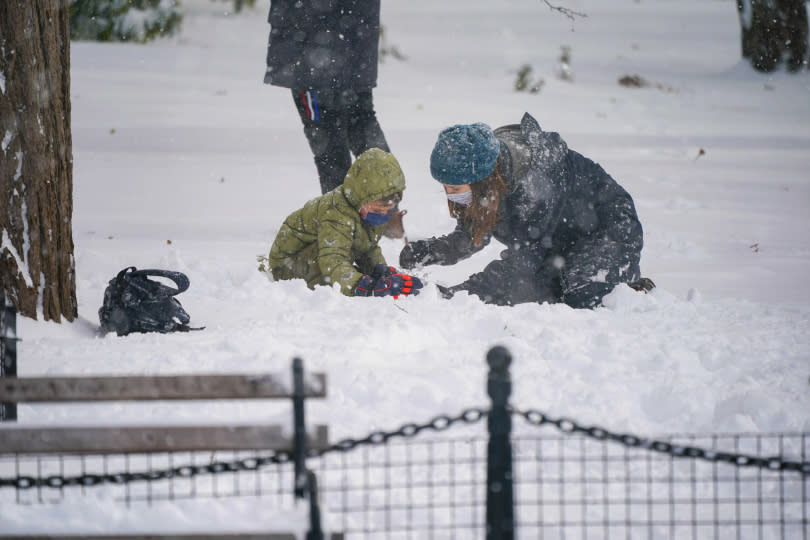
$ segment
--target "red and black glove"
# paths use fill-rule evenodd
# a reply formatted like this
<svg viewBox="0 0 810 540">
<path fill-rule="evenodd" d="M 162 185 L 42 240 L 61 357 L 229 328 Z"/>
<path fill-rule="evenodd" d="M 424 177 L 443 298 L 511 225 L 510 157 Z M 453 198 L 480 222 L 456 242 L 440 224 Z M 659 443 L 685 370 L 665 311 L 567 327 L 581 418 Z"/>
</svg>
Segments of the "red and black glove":
<svg viewBox="0 0 810 540">
<path fill-rule="evenodd" d="M 354 292 L 355 296 L 392 296 L 396 299 L 401 295 L 406 296 L 419 294 L 423 284 L 419 278 L 405 274 L 393 273 L 376 278 L 369 275 L 365 275 L 360 279 L 355 287 Z"/>
</svg>

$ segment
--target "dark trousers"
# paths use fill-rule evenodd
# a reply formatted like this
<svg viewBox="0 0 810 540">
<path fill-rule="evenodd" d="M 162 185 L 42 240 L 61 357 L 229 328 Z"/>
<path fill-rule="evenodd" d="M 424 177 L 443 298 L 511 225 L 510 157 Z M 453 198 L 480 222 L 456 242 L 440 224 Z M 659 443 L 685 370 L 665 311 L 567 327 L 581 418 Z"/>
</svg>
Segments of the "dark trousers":
<svg viewBox="0 0 810 540">
<path fill-rule="evenodd" d="M 292 90 L 292 95 L 303 124 L 305 134 L 313 154 L 320 181 L 322 194 L 330 191 L 342 184 L 352 161 L 352 153 L 355 158 L 370 148 L 378 148 L 390 152 L 373 107 L 372 92 L 296 90 Z"/>
<path fill-rule="evenodd" d="M 597 236 L 581 239 L 563 257 L 564 264 L 560 275 L 563 286 L 562 301 L 574 308 L 592 308 L 600 304 L 604 296 L 611 292 L 616 285 L 635 281 L 641 277 L 639 264 L 641 247 L 640 243 L 636 245 L 608 240 Z"/>
<path fill-rule="evenodd" d="M 514 305 L 527 302 L 552 303 L 562 302 L 574 308 L 592 308 L 599 305 L 605 295 L 611 292 L 617 284 L 631 282 L 640 278 L 640 248 L 598 237 L 586 237 L 575 243 L 566 253 L 547 253 L 541 263 L 536 265 L 534 255 L 528 249 L 517 252 L 506 250 L 501 253 L 501 259 L 490 263 L 482 274 L 472 276 L 466 283 L 470 293 L 476 294 L 486 302 L 501 305 Z"/>
</svg>

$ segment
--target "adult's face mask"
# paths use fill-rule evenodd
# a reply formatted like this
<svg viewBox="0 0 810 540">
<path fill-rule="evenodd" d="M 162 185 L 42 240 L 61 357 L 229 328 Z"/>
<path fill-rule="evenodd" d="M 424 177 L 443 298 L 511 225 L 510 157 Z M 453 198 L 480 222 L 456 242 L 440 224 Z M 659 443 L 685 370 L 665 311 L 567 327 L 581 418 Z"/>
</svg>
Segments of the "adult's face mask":
<svg viewBox="0 0 810 540">
<path fill-rule="evenodd" d="M 460 193 L 448 193 L 447 196 L 448 200 L 458 205 L 466 207 L 470 206 L 472 202 L 472 191 L 468 189 L 468 191 Z"/>
<path fill-rule="evenodd" d="M 373 226 L 385 224 L 389 219 L 392 211 L 385 214 L 380 214 L 369 212 L 363 217 L 362 216 L 363 221 Z"/>
</svg>

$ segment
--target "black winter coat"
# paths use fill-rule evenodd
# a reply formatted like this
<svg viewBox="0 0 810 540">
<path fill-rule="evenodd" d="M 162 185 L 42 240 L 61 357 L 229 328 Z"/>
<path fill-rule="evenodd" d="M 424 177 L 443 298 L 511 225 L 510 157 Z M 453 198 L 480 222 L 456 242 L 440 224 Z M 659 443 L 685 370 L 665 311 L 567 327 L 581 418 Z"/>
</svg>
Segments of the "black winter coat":
<svg viewBox="0 0 810 540">
<path fill-rule="evenodd" d="M 640 277 L 639 265 L 643 236 L 632 198 L 602 167 L 578 153 L 569 149 L 558 133 L 542 131 L 536 120 L 527 113 L 518 124 L 497 128 L 494 132 L 501 145 L 497 166 L 509 188 L 499 207 L 499 222 L 480 247 L 476 247 L 460 220 L 452 233 L 442 237 L 412 242 L 401 252 L 400 265 L 407 268 L 420 264 L 454 264 L 480 250 L 494 237 L 506 246 L 500 257 L 451 291 L 465 290 L 490 303 L 509 305 L 525 302 L 564 302 L 574 307 L 594 307 L 618 283 L 634 281 Z"/>
<path fill-rule="evenodd" d="M 265 83 L 298 90 L 344 90 L 367 91 L 376 86 L 378 57 L 380 0 L 271 0 L 268 21 L 271 25 L 268 47 Z"/>
</svg>

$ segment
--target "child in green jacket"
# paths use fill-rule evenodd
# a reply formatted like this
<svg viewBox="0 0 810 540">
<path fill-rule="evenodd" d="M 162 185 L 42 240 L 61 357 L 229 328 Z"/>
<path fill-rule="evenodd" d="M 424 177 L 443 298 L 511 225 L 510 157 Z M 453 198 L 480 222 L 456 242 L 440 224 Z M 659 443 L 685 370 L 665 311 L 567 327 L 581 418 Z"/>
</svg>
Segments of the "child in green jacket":
<svg viewBox="0 0 810 540">
<path fill-rule="evenodd" d="M 275 280 L 304 279 L 308 286 L 339 284 L 342 293 L 349 296 L 384 296 L 415 295 L 423 285 L 418 278 L 403 274 L 388 266 L 378 244 L 388 220 L 401 198 L 405 185 L 404 175 L 395 157 L 389 153 L 373 147 L 360 155 L 350 168 L 342 185 L 327 193 L 310 201 L 286 218 L 275 239 L 266 262 L 267 268 Z"/>
</svg>

